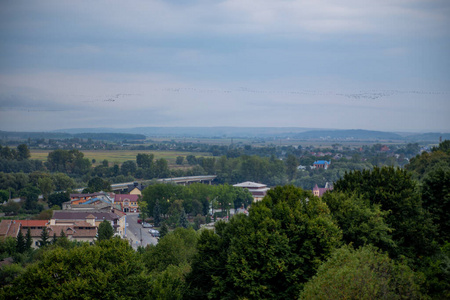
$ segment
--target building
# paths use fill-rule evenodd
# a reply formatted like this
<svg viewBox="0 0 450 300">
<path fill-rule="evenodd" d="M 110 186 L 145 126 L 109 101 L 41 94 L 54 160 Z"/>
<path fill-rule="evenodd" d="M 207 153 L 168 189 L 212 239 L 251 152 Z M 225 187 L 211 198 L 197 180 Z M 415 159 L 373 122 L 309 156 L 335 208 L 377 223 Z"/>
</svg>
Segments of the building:
<svg viewBox="0 0 450 300">
<path fill-rule="evenodd" d="M 328 169 L 329 165 L 331 165 L 331 161 L 322 160 L 318 160 L 313 163 L 313 168 L 316 169 Z"/>
<path fill-rule="evenodd" d="M 267 193 L 268 189 L 269 191 L 271 189 L 267 187 L 267 185 L 248 181 L 246 182 L 245 182 L 233 185 L 234 187 L 238 187 L 246 189 L 251 193 L 255 202 L 258 201 L 262 200 Z"/>
<path fill-rule="evenodd" d="M 16 222 L 16 220 L 2 220 L 0 223 L 0 238 L 3 239 L 10 237 L 16 238 L 20 229 L 21 225 L 21 223 L 20 222 Z"/>
<path fill-rule="evenodd" d="M 333 186 L 327 182 L 324 188 L 319 188 L 317 184 L 315 186 L 313 189 L 313 192 L 314 196 L 321 197 L 325 192 L 333 190 Z"/>
<path fill-rule="evenodd" d="M 89 223 L 82 221 L 77 221 L 70 224 L 64 224 L 50 225 L 49 220 L 3 220 L 0 224 L 0 236 L 17 238 L 20 231 L 24 237 L 27 235 L 28 230 L 30 230 L 32 241 L 32 248 L 38 248 L 41 237 L 42 231 L 46 228 L 48 232 L 49 239 L 52 239 L 53 236 L 60 237 L 63 231 L 68 240 L 73 240 L 85 242 L 92 242 L 95 240 L 97 233 L 97 227 Z"/>
<path fill-rule="evenodd" d="M 142 191 L 144 190 L 145 186 L 141 184 L 137 183 L 139 182 L 134 182 L 133 185 L 128 185 L 128 193 L 134 195 L 142 195 Z"/>
<path fill-rule="evenodd" d="M 137 213 L 135 212 L 139 212 L 139 205 L 140 195 L 136 194 L 116 194 L 114 200 L 114 208 L 121 211 L 125 213 L 132 212 Z"/>
<path fill-rule="evenodd" d="M 97 192 L 99 193 L 83 194 L 70 194 L 71 200 L 62 204 L 62 210 L 85 210 L 89 209 L 94 210 L 104 210 L 108 211 L 112 208 L 114 200 L 114 193 Z"/>
<path fill-rule="evenodd" d="M 78 194 L 70 194 L 70 200 L 73 205 L 81 204 L 93 198 L 96 198 L 112 202 L 115 194 L 111 192 L 94 192 L 96 193 Z"/>
<path fill-rule="evenodd" d="M 107 212 L 106 211 L 84 210 L 86 211 L 78 210 L 59 210 L 53 211 L 53 215 L 49 223 L 50 226 L 60 225 L 69 226 L 74 226 L 78 222 L 85 222 L 97 228 L 101 222 L 105 220 L 109 221 L 117 234 L 124 237 L 126 228 L 126 216 L 123 212 L 113 209 Z"/>
</svg>

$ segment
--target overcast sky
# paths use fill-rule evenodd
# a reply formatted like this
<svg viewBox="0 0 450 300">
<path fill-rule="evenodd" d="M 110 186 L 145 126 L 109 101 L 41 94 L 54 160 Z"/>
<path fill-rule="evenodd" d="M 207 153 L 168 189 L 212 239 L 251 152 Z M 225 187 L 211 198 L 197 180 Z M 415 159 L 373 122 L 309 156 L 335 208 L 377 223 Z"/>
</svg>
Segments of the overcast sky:
<svg viewBox="0 0 450 300">
<path fill-rule="evenodd" d="M 233 0 L 113 1 L 109 0 L 83 1 L 40 1 L 0 0 L 0 130 L 33 131 L 69 128 L 160 126 L 201 126 L 302 127 L 399 131 L 433 131 L 450 132 L 450 0 L 324 0 L 310 1 L 282 0 Z"/>
</svg>

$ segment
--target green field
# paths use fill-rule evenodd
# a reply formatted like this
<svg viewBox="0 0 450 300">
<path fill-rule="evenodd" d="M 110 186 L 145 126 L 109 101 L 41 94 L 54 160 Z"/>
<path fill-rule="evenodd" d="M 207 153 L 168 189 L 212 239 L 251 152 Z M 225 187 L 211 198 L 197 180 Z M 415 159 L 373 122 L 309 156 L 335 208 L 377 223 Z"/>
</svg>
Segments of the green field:
<svg viewBox="0 0 450 300">
<path fill-rule="evenodd" d="M 168 161 L 169 165 L 175 165 L 175 161 L 177 156 L 181 156 L 185 157 L 189 155 L 194 155 L 197 157 L 202 156 L 207 157 L 211 155 L 208 153 L 198 153 L 175 151 L 156 151 L 134 150 L 81 150 L 85 157 L 92 161 L 94 158 L 96 162 L 93 166 L 98 165 L 104 160 L 108 160 L 110 164 L 115 163 L 121 164 L 126 161 L 131 160 L 136 160 L 137 153 L 149 154 L 153 154 L 156 159 L 164 158 Z M 48 153 L 54 150 L 31 150 L 31 159 L 35 159 L 43 161 L 47 161 Z"/>
</svg>

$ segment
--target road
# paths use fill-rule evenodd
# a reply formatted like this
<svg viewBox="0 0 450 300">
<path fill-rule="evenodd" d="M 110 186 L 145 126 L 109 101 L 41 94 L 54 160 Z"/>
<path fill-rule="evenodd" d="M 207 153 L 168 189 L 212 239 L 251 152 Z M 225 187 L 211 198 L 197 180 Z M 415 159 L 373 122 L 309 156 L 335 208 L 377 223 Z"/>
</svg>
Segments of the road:
<svg viewBox="0 0 450 300">
<path fill-rule="evenodd" d="M 158 240 L 154 237 L 148 232 L 149 228 L 143 228 L 142 225 L 137 223 L 139 213 L 128 213 L 126 217 L 126 221 L 128 225 L 126 231 L 126 235 L 131 244 L 134 249 L 141 245 L 144 247 L 150 244 L 157 245 Z M 140 243 L 142 238 L 142 244 Z"/>
</svg>

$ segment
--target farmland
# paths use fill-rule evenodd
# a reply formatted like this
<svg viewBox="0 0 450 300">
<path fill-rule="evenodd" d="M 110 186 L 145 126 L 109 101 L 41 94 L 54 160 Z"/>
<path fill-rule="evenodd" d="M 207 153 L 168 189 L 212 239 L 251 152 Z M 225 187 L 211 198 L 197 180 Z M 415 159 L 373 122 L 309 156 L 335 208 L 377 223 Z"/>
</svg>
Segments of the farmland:
<svg viewBox="0 0 450 300">
<path fill-rule="evenodd" d="M 102 161 L 106 159 L 110 164 L 113 163 L 121 164 L 126 161 L 131 160 L 136 160 L 137 153 L 153 154 L 156 159 L 164 158 L 168 161 L 169 165 L 175 165 L 175 161 L 177 156 L 181 156 L 185 157 L 188 155 L 203 156 L 207 157 L 211 155 L 208 153 L 196 153 L 176 151 L 156 151 L 134 150 L 80 150 L 84 153 L 84 156 L 90 160 L 96 159 L 95 160 L 94 166 L 101 164 Z M 31 150 L 31 159 L 46 161 L 49 153 L 54 150 Z"/>
</svg>

